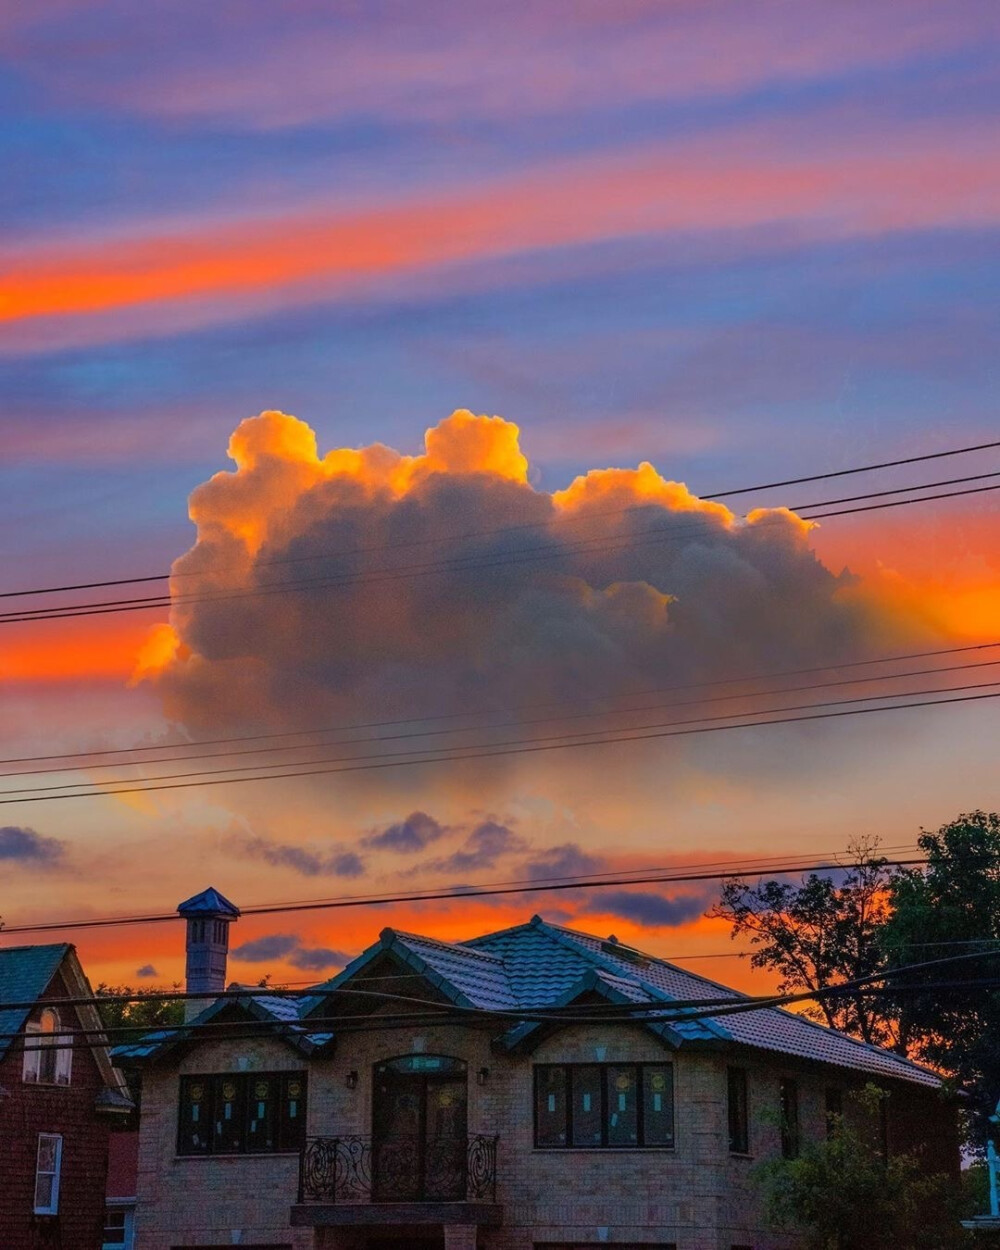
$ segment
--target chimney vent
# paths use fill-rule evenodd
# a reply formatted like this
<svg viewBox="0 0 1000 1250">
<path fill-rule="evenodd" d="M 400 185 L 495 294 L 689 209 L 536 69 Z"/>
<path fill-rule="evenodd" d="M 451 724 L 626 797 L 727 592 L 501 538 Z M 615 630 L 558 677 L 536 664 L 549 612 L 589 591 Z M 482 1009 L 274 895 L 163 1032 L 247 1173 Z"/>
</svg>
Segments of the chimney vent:
<svg viewBox="0 0 1000 1250">
<path fill-rule="evenodd" d="M 214 888 L 210 887 L 178 905 L 177 912 L 187 921 L 185 987 L 186 993 L 206 996 L 185 1000 L 185 1021 L 190 1020 L 208 1006 L 212 998 L 223 991 L 226 981 L 230 923 L 240 916 L 239 909 Z"/>
</svg>

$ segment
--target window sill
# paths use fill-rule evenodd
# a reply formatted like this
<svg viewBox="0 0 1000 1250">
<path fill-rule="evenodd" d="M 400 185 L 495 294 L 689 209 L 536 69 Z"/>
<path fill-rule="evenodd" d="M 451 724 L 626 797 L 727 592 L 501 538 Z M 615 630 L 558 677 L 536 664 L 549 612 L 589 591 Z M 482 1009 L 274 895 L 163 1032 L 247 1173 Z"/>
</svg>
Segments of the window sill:
<svg viewBox="0 0 1000 1250">
<path fill-rule="evenodd" d="M 255 1159 L 259 1158 L 266 1159 L 277 1157 L 299 1158 L 301 1151 L 297 1148 L 286 1150 L 261 1151 L 245 1152 L 222 1152 L 191 1154 L 174 1154 L 174 1162 L 218 1160 L 222 1159 L 229 1160 Z"/>
<path fill-rule="evenodd" d="M 596 1154 L 619 1154 L 627 1152 L 646 1153 L 656 1152 L 661 1153 L 676 1153 L 676 1145 L 651 1145 L 647 1146 L 630 1145 L 626 1146 L 560 1146 L 546 1147 L 536 1146 L 532 1147 L 532 1153 L 551 1155 L 579 1153 Z"/>
<path fill-rule="evenodd" d="M 732 1159 L 735 1159 L 752 1161 L 754 1157 L 753 1153 L 746 1152 L 730 1151 L 728 1156 Z"/>
</svg>

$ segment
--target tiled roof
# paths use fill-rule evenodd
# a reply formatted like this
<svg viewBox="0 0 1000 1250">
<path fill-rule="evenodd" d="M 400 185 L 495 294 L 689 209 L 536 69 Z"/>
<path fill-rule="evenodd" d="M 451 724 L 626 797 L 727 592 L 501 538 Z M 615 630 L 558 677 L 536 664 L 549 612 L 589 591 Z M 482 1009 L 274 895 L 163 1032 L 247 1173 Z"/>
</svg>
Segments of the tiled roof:
<svg viewBox="0 0 1000 1250">
<path fill-rule="evenodd" d="M 184 917 L 207 916 L 229 916 L 237 919 L 241 914 L 238 908 L 213 887 L 209 887 L 203 891 L 179 904 L 177 908 L 178 913 Z"/>
<path fill-rule="evenodd" d="M 339 974 L 298 999 L 249 994 L 238 1000 L 255 1019 L 286 1023 L 296 1036 L 287 1039 L 311 1049 L 330 1041 L 332 1033 L 308 1033 L 307 1017 L 325 1004 L 329 995 L 361 975 L 378 957 L 392 956 L 432 985 L 452 1003 L 489 1012 L 515 1012 L 570 1004 L 585 993 L 596 993 L 613 1002 L 664 1003 L 720 998 L 738 1007 L 748 996 L 617 942 L 548 923 L 536 916 L 528 923 L 458 943 L 386 928 L 375 942 Z M 937 1074 L 894 1054 L 812 1022 L 799 1015 L 776 1008 L 749 1008 L 712 1017 L 675 1017 L 667 1022 L 650 1021 L 648 1026 L 671 1045 L 731 1044 L 848 1069 L 868 1076 L 899 1079 L 931 1087 L 941 1085 Z M 152 1056 L 180 1038 L 154 1033 L 115 1053 L 135 1057 Z M 503 1040 L 510 1046 L 525 1044 L 542 1026 L 529 1022 L 518 1023 L 515 1015 Z M 192 1028 L 210 1019 L 233 1000 L 220 999 L 192 1022 Z M 325 1013 L 322 1028 L 329 1030 L 332 1022 Z"/>
<path fill-rule="evenodd" d="M 70 948 L 68 943 L 0 948 L 0 1058 L 11 1045 L 12 1038 L 2 1036 L 19 1032 L 30 1014 L 30 1008 L 3 1007 L 5 1003 L 36 1002 L 45 991 Z"/>
<path fill-rule="evenodd" d="M 529 924 L 471 940 L 467 945 L 497 953 L 519 969 L 511 972 L 512 981 L 519 975 L 525 995 L 534 999 L 558 981 L 564 988 L 569 974 L 568 955 L 578 970 L 587 965 L 604 969 L 648 992 L 651 999 L 665 1002 L 703 998 L 731 998 L 735 1004 L 747 997 L 739 992 L 627 947 L 616 955 L 612 942 L 545 922 L 536 916 Z M 935 1087 L 941 1085 L 938 1075 L 889 1051 L 856 1040 L 779 1008 L 762 1008 L 670 1025 L 691 1041 L 725 1041 L 801 1059 L 830 1064 L 875 1076 L 900 1079 Z"/>
<path fill-rule="evenodd" d="M 116 1061 L 143 1060 L 152 1058 L 179 1043 L 191 1040 L 199 1026 L 210 1022 L 227 1008 L 236 1008 L 256 1023 L 289 1026 L 288 1031 L 278 1034 L 294 1046 L 311 1051 L 330 1040 L 330 1034 L 310 1031 L 302 1022 L 303 999 L 255 993 L 249 988 L 247 993 L 238 997 L 217 999 L 191 1020 L 185 1028 L 151 1031 L 136 1042 L 123 1044 L 113 1048 L 111 1052 Z"/>
</svg>

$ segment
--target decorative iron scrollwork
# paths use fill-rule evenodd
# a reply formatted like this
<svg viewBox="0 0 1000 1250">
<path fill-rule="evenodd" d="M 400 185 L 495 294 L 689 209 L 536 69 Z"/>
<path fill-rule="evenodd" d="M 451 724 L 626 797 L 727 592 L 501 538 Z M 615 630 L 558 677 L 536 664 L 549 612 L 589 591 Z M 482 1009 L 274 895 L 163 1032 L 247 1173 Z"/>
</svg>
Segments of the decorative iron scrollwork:
<svg viewBox="0 0 1000 1250">
<path fill-rule="evenodd" d="M 439 1138 L 391 1137 L 379 1139 L 358 1135 L 307 1138 L 300 1157 L 299 1202 L 332 1204 L 380 1202 L 496 1201 L 497 1136 L 476 1135 L 460 1138 Z"/>
</svg>

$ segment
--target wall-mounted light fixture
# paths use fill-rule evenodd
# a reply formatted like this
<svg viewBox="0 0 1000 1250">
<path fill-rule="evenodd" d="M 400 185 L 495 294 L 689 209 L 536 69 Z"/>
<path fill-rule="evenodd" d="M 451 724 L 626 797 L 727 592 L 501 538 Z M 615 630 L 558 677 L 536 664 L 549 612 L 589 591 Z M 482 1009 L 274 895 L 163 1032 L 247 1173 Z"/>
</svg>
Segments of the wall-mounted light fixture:
<svg viewBox="0 0 1000 1250">
<path fill-rule="evenodd" d="M 358 1072 L 355 1070 L 350 1070 L 345 1077 L 345 1086 L 349 1089 L 353 1090 L 358 1086 L 359 1078 Z"/>
<path fill-rule="evenodd" d="M 490 1074 L 489 1068 L 484 1066 L 477 1071 L 477 1083 L 480 1087 L 486 1085 Z"/>
</svg>

